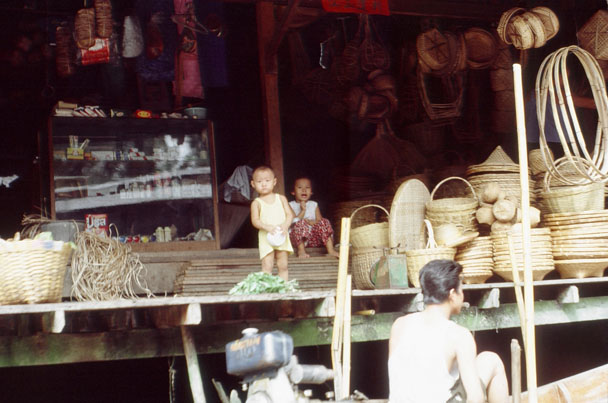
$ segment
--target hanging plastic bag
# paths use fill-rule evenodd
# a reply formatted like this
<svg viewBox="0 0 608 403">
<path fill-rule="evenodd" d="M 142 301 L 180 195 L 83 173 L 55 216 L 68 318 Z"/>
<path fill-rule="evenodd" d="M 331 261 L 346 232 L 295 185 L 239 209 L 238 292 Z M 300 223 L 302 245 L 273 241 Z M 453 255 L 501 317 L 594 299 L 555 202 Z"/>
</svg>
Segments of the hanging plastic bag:
<svg viewBox="0 0 608 403">
<path fill-rule="evenodd" d="M 123 33 L 122 52 L 122 56 L 126 58 L 133 58 L 138 56 L 143 52 L 144 46 L 144 41 L 140 21 L 138 17 L 134 16 L 125 16 L 123 26 L 124 28 Z"/>
</svg>

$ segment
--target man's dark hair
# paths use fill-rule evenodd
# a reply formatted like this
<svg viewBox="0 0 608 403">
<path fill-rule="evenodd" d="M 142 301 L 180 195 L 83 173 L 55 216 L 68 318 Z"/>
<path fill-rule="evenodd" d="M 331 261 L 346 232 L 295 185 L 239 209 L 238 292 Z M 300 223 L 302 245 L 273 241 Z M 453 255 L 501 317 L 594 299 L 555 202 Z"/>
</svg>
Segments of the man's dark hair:
<svg viewBox="0 0 608 403">
<path fill-rule="evenodd" d="M 432 260 L 423 266 L 419 274 L 420 283 L 422 290 L 424 303 L 428 305 L 431 304 L 440 304 L 446 301 L 449 296 L 450 289 L 458 289 L 460 282 L 460 276 L 462 272 L 462 267 L 459 263 L 452 260 Z"/>
</svg>

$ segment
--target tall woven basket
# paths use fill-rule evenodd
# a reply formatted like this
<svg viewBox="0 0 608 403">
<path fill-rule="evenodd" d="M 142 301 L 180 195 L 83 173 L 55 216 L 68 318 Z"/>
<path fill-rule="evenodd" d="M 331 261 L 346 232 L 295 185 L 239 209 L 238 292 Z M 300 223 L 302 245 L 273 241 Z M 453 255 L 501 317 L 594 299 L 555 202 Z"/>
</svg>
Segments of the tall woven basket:
<svg viewBox="0 0 608 403">
<path fill-rule="evenodd" d="M 351 264 L 351 270 L 355 287 L 359 289 L 374 289 L 375 287 L 370 278 L 370 271 L 372 267 L 384 254 L 384 249 L 388 247 L 389 240 L 388 233 L 388 222 L 368 224 L 351 230 L 350 240 L 353 247 L 350 260 Z M 385 212 L 388 217 L 388 212 L 384 207 L 374 204 L 370 204 L 357 208 L 351 215 L 351 221 L 358 212 L 367 208 L 378 208 Z"/>
<path fill-rule="evenodd" d="M 72 247 L 68 244 L 60 241 L 44 241 L 27 239 L 23 240 L 4 242 L 0 243 L 0 289 L 0 304 L 29 304 L 61 301 L 64 278 Z"/>
<path fill-rule="evenodd" d="M 477 231 L 477 223 L 475 217 L 475 212 L 479 204 L 477 196 L 473 187 L 468 181 L 460 177 L 448 177 L 437 184 L 437 186 L 432 191 L 430 200 L 427 204 L 426 209 L 426 217 L 431 223 L 433 227 L 437 227 L 443 224 L 459 224 L 463 226 L 465 232 L 470 231 L 474 232 Z M 471 197 L 448 197 L 440 199 L 435 199 L 434 197 L 437 191 L 442 185 L 451 180 L 459 180 L 466 184 L 471 194 Z"/>
<path fill-rule="evenodd" d="M 454 259 L 456 252 L 456 248 L 437 247 L 434 237 L 433 228 L 430 221 L 425 219 L 424 222 L 428 236 L 426 246 L 427 247 L 423 249 L 405 250 L 409 283 L 418 288 L 420 287 L 419 274 L 420 271 L 424 265 L 433 260 L 443 259 L 452 260 Z"/>
</svg>

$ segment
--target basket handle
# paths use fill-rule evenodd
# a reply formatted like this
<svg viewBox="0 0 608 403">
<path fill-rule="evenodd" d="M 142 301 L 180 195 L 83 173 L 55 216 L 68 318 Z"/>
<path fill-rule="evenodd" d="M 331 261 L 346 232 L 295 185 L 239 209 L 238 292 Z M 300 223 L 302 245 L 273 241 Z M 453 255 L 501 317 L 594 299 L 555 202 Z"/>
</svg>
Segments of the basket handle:
<svg viewBox="0 0 608 403">
<path fill-rule="evenodd" d="M 383 207 L 377 204 L 368 204 L 359 207 L 352 212 L 350 216 L 351 221 L 357 212 L 362 209 L 369 207 L 376 207 L 380 209 L 386 213 L 388 218 L 390 215 L 388 211 Z"/>
<path fill-rule="evenodd" d="M 438 248 L 438 246 L 435 240 L 433 228 L 431 223 L 429 219 L 424 219 L 424 223 L 423 226 L 426 227 L 427 233 L 428 234 L 427 241 L 425 249 L 431 249 Z"/>
<path fill-rule="evenodd" d="M 456 176 L 452 177 L 449 177 L 444 179 L 436 185 L 432 192 L 430 196 L 430 200 L 432 201 L 435 193 L 441 185 L 448 181 L 457 179 L 465 183 L 469 188 L 475 200 L 478 201 L 478 199 L 475 191 L 472 185 L 465 179 L 461 177 L 457 177 Z"/>
<path fill-rule="evenodd" d="M 578 185 L 591 183 L 592 181 L 588 179 L 589 173 L 582 171 L 586 171 L 586 169 L 582 169 L 574 163 L 574 155 L 572 160 L 566 157 L 562 157 L 556 160 L 553 166 L 549 167 L 549 168 L 545 173 L 543 180 L 544 186 L 544 191 L 547 192 L 550 190 L 551 180 L 554 177 L 563 182 L 569 185 Z M 575 168 L 577 172 L 583 174 L 582 181 L 575 181 L 567 179 L 564 175 L 560 174 L 558 169 L 561 165 L 565 165 L 565 163 L 571 163 Z M 590 162 L 583 158 L 575 157 L 585 168 L 591 168 Z"/>
</svg>

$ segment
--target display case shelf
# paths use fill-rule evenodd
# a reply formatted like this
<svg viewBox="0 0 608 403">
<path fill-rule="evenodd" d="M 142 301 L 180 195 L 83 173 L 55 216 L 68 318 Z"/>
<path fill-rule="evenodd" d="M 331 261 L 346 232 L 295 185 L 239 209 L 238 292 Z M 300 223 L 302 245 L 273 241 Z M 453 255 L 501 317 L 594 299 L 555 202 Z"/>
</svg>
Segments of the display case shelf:
<svg viewBox="0 0 608 403">
<path fill-rule="evenodd" d="M 83 220 L 86 214 L 107 214 L 108 224 L 114 224 L 121 235 L 153 235 L 156 228 L 173 227 L 179 241 L 202 229 L 211 231 L 214 241 L 188 242 L 188 249 L 199 246 L 203 249 L 219 248 L 219 236 L 217 202 L 217 183 L 215 177 L 212 122 L 204 120 L 109 118 L 71 118 L 55 117 L 50 120 L 48 140 L 50 184 L 49 192 L 51 217 L 57 219 Z M 162 248 L 180 250 L 184 242 L 167 242 Z M 138 245 L 138 249 L 160 247 L 149 245 Z"/>
</svg>

